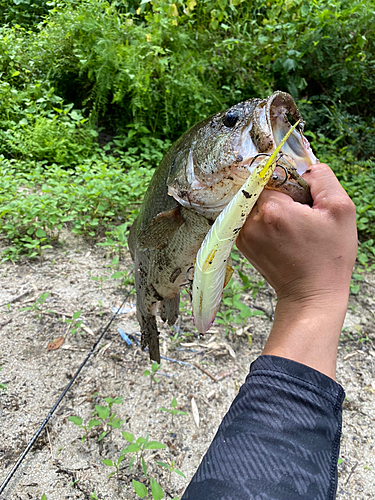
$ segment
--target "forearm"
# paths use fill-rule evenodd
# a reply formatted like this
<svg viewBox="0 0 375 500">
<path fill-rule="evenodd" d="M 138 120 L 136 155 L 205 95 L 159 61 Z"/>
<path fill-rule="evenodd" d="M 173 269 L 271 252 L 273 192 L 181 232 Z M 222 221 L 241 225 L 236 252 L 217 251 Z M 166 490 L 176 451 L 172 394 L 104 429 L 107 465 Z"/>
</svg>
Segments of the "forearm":
<svg viewBox="0 0 375 500">
<path fill-rule="evenodd" d="M 262 356 L 253 363 L 250 373 L 218 430 L 214 440 L 181 500 L 250 500 L 254 499 L 281 500 L 299 499 L 310 500 L 334 500 L 337 484 L 337 463 L 341 430 L 341 406 L 344 396 L 344 390 L 331 379 L 308 367 L 283 358 L 271 356 Z"/>
<path fill-rule="evenodd" d="M 337 350 L 339 339 L 347 308 L 348 298 L 348 292 L 344 287 L 341 292 L 334 295 L 329 295 L 317 298 L 313 297 L 307 301 L 292 303 L 287 299 L 278 300 L 275 313 L 275 319 L 272 330 L 264 349 L 263 354 L 285 357 L 315 369 L 335 380 Z"/>
</svg>

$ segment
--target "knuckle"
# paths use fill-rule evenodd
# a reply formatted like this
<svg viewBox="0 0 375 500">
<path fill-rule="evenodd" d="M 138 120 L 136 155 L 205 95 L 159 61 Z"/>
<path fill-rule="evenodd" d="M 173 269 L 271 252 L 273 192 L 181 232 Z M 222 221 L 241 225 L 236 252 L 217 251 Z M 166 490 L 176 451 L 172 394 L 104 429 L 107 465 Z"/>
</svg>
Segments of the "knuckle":
<svg viewBox="0 0 375 500">
<path fill-rule="evenodd" d="M 347 218 L 345 217 L 351 218 L 356 216 L 356 210 L 355 206 L 353 202 L 346 193 L 342 193 L 344 194 L 334 197 L 331 201 L 331 211 L 334 216 L 342 218 Z"/>
<path fill-rule="evenodd" d="M 264 224 L 273 226 L 277 227 L 280 225 L 281 219 L 280 207 L 275 203 L 271 200 L 269 200 L 263 204 L 260 213 L 261 217 L 263 218 Z"/>
</svg>

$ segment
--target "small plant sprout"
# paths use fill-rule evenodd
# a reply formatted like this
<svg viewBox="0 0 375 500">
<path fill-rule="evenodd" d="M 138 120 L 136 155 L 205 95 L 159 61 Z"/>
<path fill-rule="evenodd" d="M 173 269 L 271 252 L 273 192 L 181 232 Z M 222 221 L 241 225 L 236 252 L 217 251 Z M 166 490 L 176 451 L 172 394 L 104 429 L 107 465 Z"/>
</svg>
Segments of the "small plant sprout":
<svg viewBox="0 0 375 500">
<path fill-rule="evenodd" d="M 112 429 L 119 429 L 125 421 L 118 418 L 116 418 L 116 413 L 111 413 L 111 409 L 114 404 L 121 404 L 123 400 L 123 397 L 117 397 L 115 398 L 107 397 L 103 400 L 109 405 L 106 406 L 95 405 L 94 415 L 98 416 L 105 430 L 101 434 L 98 439 L 98 442 L 102 440 L 110 431 L 105 429 L 109 426 Z"/>
<path fill-rule="evenodd" d="M 173 424 L 173 420 L 175 415 L 189 415 L 185 412 L 177 409 L 177 401 L 175 397 L 174 397 L 170 405 L 170 408 L 166 408 L 162 407 L 158 409 L 161 411 L 163 411 L 171 414 L 172 418 L 172 426 Z"/>
<path fill-rule="evenodd" d="M 161 364 L 154 362 L 151 367 L 151 371 L 149 370 L 145 370 L 144 375 L 145 377 L 149 376 L 150 378 L 150 389 L 152 389 L 152 386 L 153 382 L 159 383 L 159 379 L 156 378 L 156 375 L 159 370 L 161 366 Z"/>
<path fill-rule="evenodd" d="M 183 472 L 178 469 L 177 468 L 175 464 L 175 460 L 168 460 L 168 463 L 157 461 L 155 462 L 161 467 L 167 469 L 169 473 L 168 480 L 169 482 L 172 474 L 173 473 L 175 473 L 183 477 L 183 478 L 187 478 L 186 477 Z"/>
<path fill-rule="evenodd" d="M 81 417 L 77 416 L 69 416 L 68 419 L 74 424 L 80 428 L 82 428 L 85 432 L 81 439 L 81 442 L 84 442 L 87 437 L 89 432 L 92 428 L 96 426 L 101 425 L 101 421 L 100 421 L 96 419 L 91 419 L 88 424 L 87 426 L 83 424 L 83 420 Z"/>
<path fill-rule="evenodd" d="M 108 475 L 108 479 L 109 479 L 116 474 L 119 476 L 120 465 L 123 460 L 124 460 L 125 456 L 126 455 L 120 455 L 118 459 L 115 462 L 110 459 L 106 459 L 102 460 L 102 463 L 107 466 L 109 467 L 113 467 L 116 469 Z"/>
<path fill-rule="evenodd" d="M 94 492 L 90 494 L 90 500 L 98 500 L 98 497 L 96 491 L 94 491 Z"/>
<path fill-rule="evenodd" d="M 129 466 L 130 471 L 136 459 L 138 466 L 141 465 L 145 476 L 147 477 L 147 467 L 146 463 L 144 459 L 144 453 L 146 450 L 165 449 L 166 445 L 160 442 L 156 441 L 149 441 L 149 434 L 147 434 L 146 438 L 140 437 L 135 440 L 134 435 L 128 432 L 121 432 L 124 438 L 129 444 L 121 453 L 121 455 L 131 454 L 133 455 L 130 461 Z"/>
<path fill-rule="evenodd" d="M 132 482 L 135 492 L 140 498 L 144 498 L 147 500 L 162 500 L 164 497 L 164 493 L 162 488 L 160 485 L 155 479 L 151 477 L 150 482 L 151 496 L 147 488 L 144 484 L 133 479 Z"/>
<path fill-rule="evenodd" d="M 78 311 L 74 313 L 72 319 L 66 319 L 65 322 L 66 323 L 70 324 L 72 327 L 72 329 L 70 333 L 73 335 L 80 327 L 84 321 L 79 319 L 81 315 L 81 311 Z"/>
<path fill-rule="evenodd" d="M 81 440 L 83 442 L 88 436 L 89 431 L 94 427 L 98 426 L 102 426 L 104 430 L 99 436 L 98 441 L 99 442 L 109 433 L 108 426 L 112 429 L 119 429 L 125 421 L 118 418 L 116 418 L 116 413 L 111 413 L 111 409 L 114 404 L 121 404 L 123 399 L 122 397 L 110 398 L 112 397 L 108 397 L 103 400 L 108 403 L 108 406 L 95 405 L 95 409 L 92 416 L 99 418 L 94 418 L 89 421 L 88 425 L 84 425 L 82 417 L 74 416 L 70 416 L 69 420 L 76 425 L 81 428 L 85 431 L 85 433 Z"/>
<path fill-rule="evenodd" d="M 47 298 L 50 294 L 51 293 L 47 292 L 42 294 L 41 294 L 39 298 L 37 299 L 35 303 L 30 306 L 23 308 L 19 311 L 26 311 L 31 310 L 38 313 L 41 312 L 41 307 L 45 302 Z M 37 313 L 37 318 L 40 319 L 39 313 L 38 315 Z"/>
<path fill-rule="evenodd" d="M 45 494 L 43 494 L 41 498 L 41 500 L 47 500 L 47 498 Z"/>
</svg>

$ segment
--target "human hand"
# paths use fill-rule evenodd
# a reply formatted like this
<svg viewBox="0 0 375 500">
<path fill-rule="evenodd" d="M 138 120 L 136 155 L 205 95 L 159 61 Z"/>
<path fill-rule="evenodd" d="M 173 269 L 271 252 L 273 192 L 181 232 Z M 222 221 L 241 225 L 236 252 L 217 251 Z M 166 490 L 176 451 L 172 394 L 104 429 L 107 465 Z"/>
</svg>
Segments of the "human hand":
<svg viewBox="0 0 375 500">
<path fill-rule="evenodd" d="M 237 246 L 244 255 L 261 273 L 274 288 L 279 300 L 287 297 L 298 302 L 333 293 L 346 294 L 350 283 L 350 279 L 357 252 L 357 239 L 355 209 L 354 205 L 328 166 L 324 164 L 315 164 L 303 176 L 310 186 L 314 202 L 312 207 L 294 202 L 288 195 L 265 189 L 237 238 Z"/>
<path fill-rule="evenodd" d="M 355 207 L 329 167 L 324 164 L 315 164 L 303 176 L 310 186 L 313 202 L 313 207 L 294 202 L 288 195 L 265 189 L 237 238 L 237 247 L 260 272 L 275 289 L 278 299 L 273 329 L 264 352 L 290 358 L 313 367 L 334 378 L 337 344 L 346 310 L 352 269 L 356 258 L 357 242 Z"/>
</svg>

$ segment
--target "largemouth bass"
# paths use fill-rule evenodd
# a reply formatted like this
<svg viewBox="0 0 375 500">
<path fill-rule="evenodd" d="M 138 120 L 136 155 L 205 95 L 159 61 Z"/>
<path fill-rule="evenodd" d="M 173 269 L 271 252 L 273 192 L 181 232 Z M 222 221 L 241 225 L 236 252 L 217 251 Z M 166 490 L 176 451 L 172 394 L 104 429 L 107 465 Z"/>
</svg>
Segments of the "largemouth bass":
<svg viewBox="0 0 375 500">
<path fill-rule="evenodd" d="M 195 125 L 178 139 L 167 152 L 151 180 L 138 216 L 130 230 L 128 243 L 135 267 L 135 282 L 137 297 L 137 318 L 141 328 L 143 349 L 148 347 L 151 359 L 160 362 L 160 356 L 156 315 L 159 311 L 161 319 L 173 326 L 179 314 L 179 291 L 186 279 L 187 272 L 191 267 L 202 242 L 216 218 L 242 186 L 255 166 L 266 155 L 272 153 L 291 127 L 288 116 L 295 121 L 300 120 L 298 128 L 294 130 L 282 148 L 283 155 L 278 162 L 278 166 L 266 187 L 288 193 L 295 201 L 312 204 L 308 186 L 301 176 L 308 167 L 317 162 L 307 139 L 303 136 L 304 122 L 292 97 L 288 94 L 279 91 L 264 99 L 253 99 L 242 102 Z"/>
</svg>

